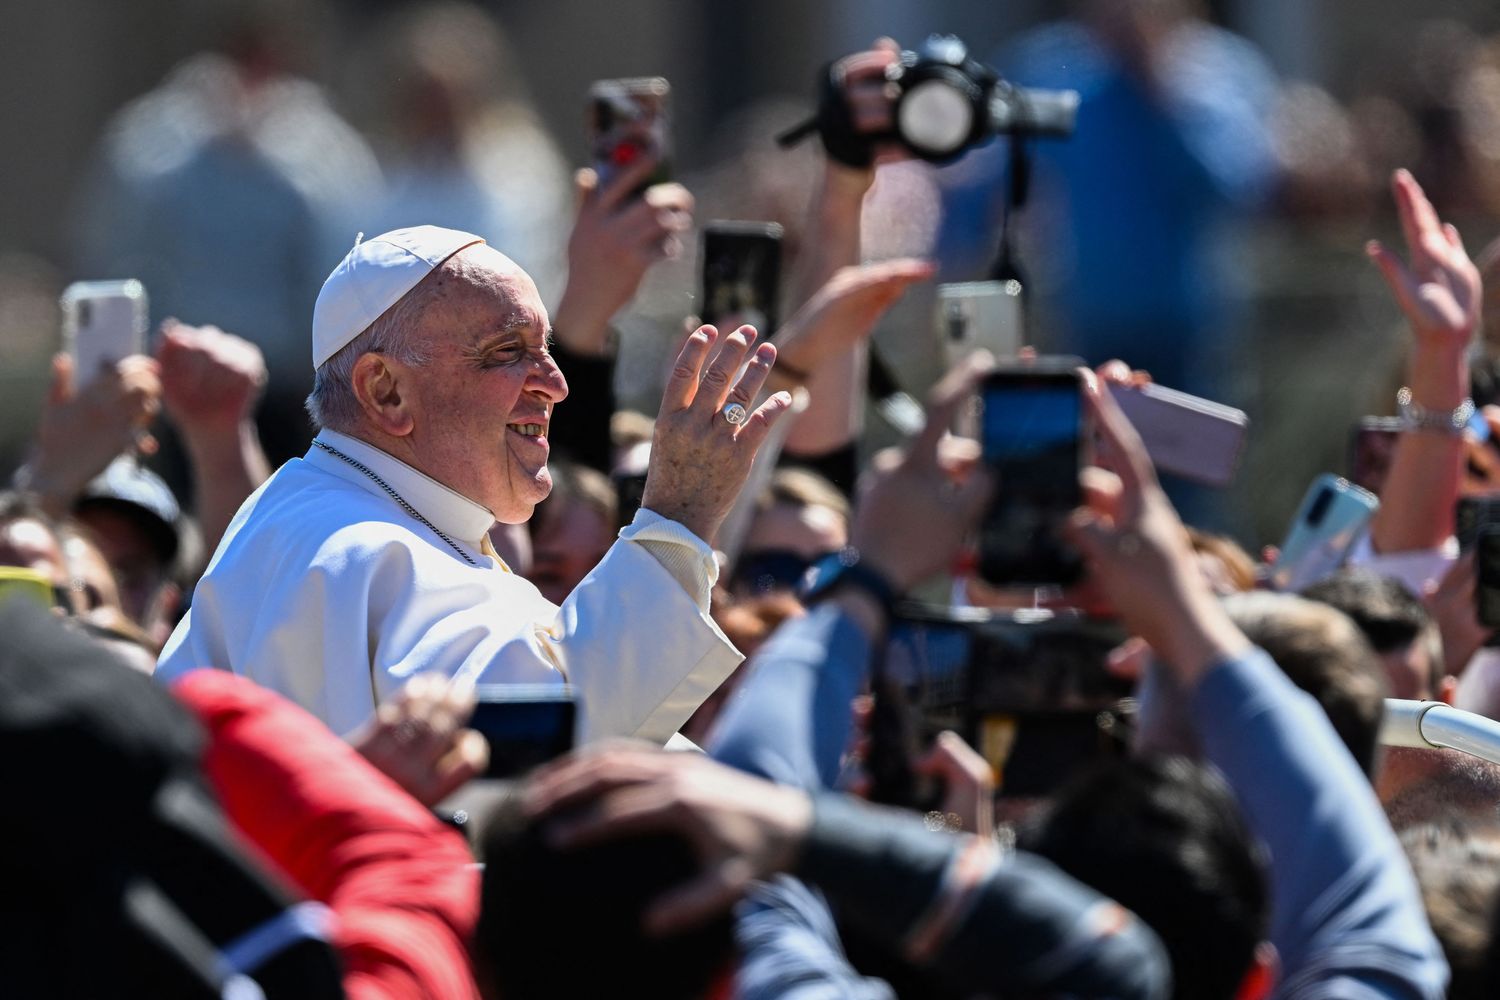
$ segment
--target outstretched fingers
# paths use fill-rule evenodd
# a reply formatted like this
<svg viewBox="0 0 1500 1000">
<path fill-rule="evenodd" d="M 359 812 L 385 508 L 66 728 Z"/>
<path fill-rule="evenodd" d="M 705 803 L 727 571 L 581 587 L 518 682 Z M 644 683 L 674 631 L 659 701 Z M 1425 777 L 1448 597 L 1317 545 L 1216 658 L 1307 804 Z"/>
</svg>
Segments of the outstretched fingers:
<svg viewBox="0 0 1500 1000">
<path fill-rule="evenodd" d="M 727 337 L 721 350 L 702 375 L 700 388 L 691 403 L 694 408 L 707 413 L 715 413 L 722 409 L 731 389 L 731 380 L 740 367 L 757 336 L 756 330 L 750 326 L 742 326 Z M 774 348 L 770 355 L 770 360 L 774 360 Z"/>
<path fill-rule="evenodd" d="M 716 328 L 710 325 L 703 325 L 689 335 L 675 362 L 666 384 L 661 409 L 662 415 L 688 408 L 697 396 L 703 367 L 718 336 Z"/>
</svg>

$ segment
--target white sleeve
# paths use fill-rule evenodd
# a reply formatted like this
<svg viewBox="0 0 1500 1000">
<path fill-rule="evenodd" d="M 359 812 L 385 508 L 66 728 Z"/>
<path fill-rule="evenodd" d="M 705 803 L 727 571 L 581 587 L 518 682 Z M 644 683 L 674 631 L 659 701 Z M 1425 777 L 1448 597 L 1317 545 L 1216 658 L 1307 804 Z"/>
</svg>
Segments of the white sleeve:
<svg viewBox="0 0 1500 1000">
<path fill-rule="evenodd" d="M 1451 536 L 1441 547 L 1392 553 L 1378 553 L 1374 551 L 1368 530 L 1359 537 L 1351 548 L 1345 564 L 1350 567 L 1366 569 L 1379 575 L 1396 579 L 1419 598 L 1439 582 L 1458 555 L 1457 540 Z"/>
<path fill-rule="evenodd" d="M 713 562 L 700 541 L 697 593 L 690 595 L 681 578 L 644 545 L 623 536 L 565 600 L 548 635 L 559 650 L 562 669 L 582 694 L 584 723 L 579 736 L 584 741 L 614 736 L 632 736 L 664 744 L 743 659 L 707 613 L 707 592 L 712 576 L 702 564 Z M 664 535 L 653 546 L 693 553 L 694 547 Z M 662 518 L 661 525 L 677 529 L 697 541 L 680 526 Z"/>
<path fill-rule="evenodd" d="M 701 612 L 708 613 L 711 593 L 718 576 L 718 566 L 711 547 L 686 527 L 649 509 L 641 508 L 637 512 L 631 524 L 620 531 L 619 538 L 637 543 L 658 561 L 696 602 Z"/>
</svg>

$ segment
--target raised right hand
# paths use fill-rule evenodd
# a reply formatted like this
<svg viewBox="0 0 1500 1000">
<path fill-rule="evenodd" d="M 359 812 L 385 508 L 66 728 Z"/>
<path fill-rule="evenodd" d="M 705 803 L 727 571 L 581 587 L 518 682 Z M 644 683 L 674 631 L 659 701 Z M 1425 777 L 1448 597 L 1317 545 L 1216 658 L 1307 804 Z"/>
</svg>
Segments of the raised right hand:
<svg viewBox="0 0 1500 1000">
<path fill-rule="evenodd" d="M 777 391 L 751 413 L 750 408 L 773 366 L 777 351 L 771 344 L 761 344 L 741 378 L 730 384 L 758 334 L 747 325 L 730 334 L 716 357 L 705 367 L 719 332 L 706 324 L 689 335 L 669 377 L 655 426 L 642 507 L 681 523 L 709 545 L 746 483 L 755 455 L 775 422 L 791 407 L 791 396 Z M 746 418 L 737 425 L 727 421 L 723 411 L 730 402 L 743 407 Z"/>
<path fill-rule="evenodd" d="M 1469 257 L 1456 227 L 1441 222 L 1419 184 L 1407 170 L 1397 170 L 1392 177 L 1392 189 L 1410 261 L 1407 265 L 1392 251 L 1373 239 L 1365 250 L 1378 267 L 1422 347 L 1466 349 L 1480 322 L 1481 284 L 1478 270 Z"/>
</svg>

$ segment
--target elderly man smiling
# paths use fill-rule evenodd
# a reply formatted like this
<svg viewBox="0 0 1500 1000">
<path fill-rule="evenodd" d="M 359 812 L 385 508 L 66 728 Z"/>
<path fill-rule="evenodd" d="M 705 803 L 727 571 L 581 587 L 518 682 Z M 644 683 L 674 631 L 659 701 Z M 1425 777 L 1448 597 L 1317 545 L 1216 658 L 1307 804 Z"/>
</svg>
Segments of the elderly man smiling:
<svg viewBox="0 0 1500 1000">
<path fill-rule="evenodd" d="M 622 734 L 664 741 L 740 660 L 706 613 L 716 568 L 709 543 L 745 481 L 755 450 L 790 401 L 781 393 L 749 412 L 776 356 L 769 344 L 750 354 L 755 332 L 747 328 L 729 335 L 710 364 L 717 333 L 707 326 L 688 337 L 665 389 L 642 511 L 595 569 L 558 608 L 502 563 L 486 537 L 493 522 L 522 523 L 549 491 L 547 427 L 568 386 L 548 352 L 548 317 L 530 276 L 478 237 L 432 226 L 396 231 L 356 245 L 331 274 L 319 295 L 312 325 L 316 382 L 308 408 L 321 429 L 306 457 L 290 461 L 248 500 L 232 522 L 195 594 L 192 608 L 163 650 L 158 673 L 169 678 L 201 665 L 230 669 L 288 696 L 343 734 L 354 730 L 413 675 L 429 671 L 491 683 L 570 681 L 582 693 L 583 739 Z"/>
</svg>

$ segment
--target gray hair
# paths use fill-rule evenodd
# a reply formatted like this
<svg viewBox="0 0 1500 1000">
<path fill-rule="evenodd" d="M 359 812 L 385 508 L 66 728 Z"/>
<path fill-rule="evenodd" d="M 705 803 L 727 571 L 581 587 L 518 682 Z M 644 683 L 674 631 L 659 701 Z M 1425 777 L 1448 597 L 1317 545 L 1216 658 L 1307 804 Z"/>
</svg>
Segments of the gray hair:
<svg viewBox="0 0 1500 1000">
<path fill-rule="evenodd" d="M 321 428 L 346 431 L 357 425 L 361 415 L 361 407 L 353 389 L 352 376 L 355 365 L 361 356 L 368 353 L 384 354 L 401 363 L 414 366 L 425 364 L 431 359 L 430 346 L 420 335 L 420 321 L 431 296 L 426 280 L 405 295 L 350 342 L 330 357 L 316 369 L 314 387 L 304 403 L 313 424 Z"/>
</svg>

